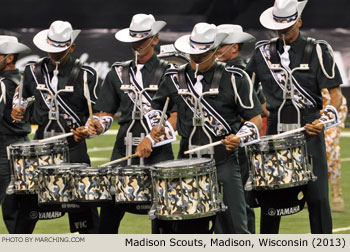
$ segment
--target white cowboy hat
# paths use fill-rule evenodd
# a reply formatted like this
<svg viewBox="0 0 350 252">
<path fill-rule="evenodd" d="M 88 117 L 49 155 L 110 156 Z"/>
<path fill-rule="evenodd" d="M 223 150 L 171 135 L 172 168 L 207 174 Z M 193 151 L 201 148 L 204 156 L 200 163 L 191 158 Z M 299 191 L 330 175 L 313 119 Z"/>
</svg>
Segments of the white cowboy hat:
<svg viewBox="0 0 350 252">
<path fill-rule="evenodd" d="M 77 37 L 82 30 L 73 30 L 71 25 L 69 22 L 63 21 L 57 20 L 59 21 L 55 21 L 51 24 L 49 29 L 41 31 L 34 36 L 33 40 L 34 44 L 41 50 L 50 53 L 56 53 L 61 52 L 66 50 L 70 47 Z"/>
<path fill-rule="evenodd" d="M 228 24 L 218 25 L 217 28 L 219 33 L 227 33 L 228 35 L 221 43 L 221 45 L 232 44 L 244 43 L 249 42 L 253 42 L 256 40 L 255 37 L 248 33 L 244 32 L 243 33 L 243 28 L 239 25 Z"/>
<path fill-rule="evenodd" d="M 176 49 L 182 52 L 189 54 L 201 54 L 206 52 L 219 46 L 220 44 L 227 35 L 228 34 L 222 33 L 218 33 L 218 28 L 213 24 L 203 23 L 199 23 L 194 26 L 191 35 L 186 35 L 182 36 L 175 41 L 174 45 Z"/>
<path fill-rule="evenodd" d="M 275 0 L 274 6 L 266 10 L 261 14 L 260 18 L 260 22 L 265 28 L 273 30 L 282 30 L 287 28 L 295 24 L 301 15 L 304 8 L 308 0 L 303 0 L 305 1 L 298 2 L 298 0 Z"/>
<path fill-rule="evenodd" d="M 122 42 L 136 42 L 153 36 L 159 33 L 159 32 L 166 24 L 166 22 L 162 21 L 156 21 L 153 15 L 152 14 L 146 15 L 148 14 L 137 14 L 133 16 L 133 17 L 129 27 L 121 30 L 116 33 L 115 36 L 116 39 Z"/>
<path fill-rule="evenodd" d="M 13 36 L 0 35 L 0 54 L 5 54 L 5 55 L 9 54 L 28 53 L 32 50 L 27 46 L 21 43 L 19 43 L 17 38 Z"/>
</svg>

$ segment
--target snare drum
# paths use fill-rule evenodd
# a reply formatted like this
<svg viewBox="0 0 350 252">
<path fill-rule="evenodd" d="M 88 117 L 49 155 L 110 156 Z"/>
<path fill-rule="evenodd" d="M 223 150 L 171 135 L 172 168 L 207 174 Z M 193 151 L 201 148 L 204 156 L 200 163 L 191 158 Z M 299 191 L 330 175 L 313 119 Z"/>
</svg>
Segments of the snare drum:
<svg viewBox="0 0 350 252">
<path fill-rule="evenodd" d="M 152 198 L 152 190 L 151 167 L 144 166 L 130 165 L 132 166 L 120 167 L 115 167 L 113 170 L 113 175 L 115 179 L 114 185 L 115 189 L 115 203 L 145 203 L 149 205 L 149 209 L 151 204 Z"/>
<path fill-rule="evenodd" d="M 112 197 L 110 192 L 111 182 L 111 168 L 109 167 L 98 168 L 94 167 L 78 167 L 72 169 L 73 176 L 74 182 L 73 197 L 76 202 L 87 203 L 101 203 L 111 201 Z"/>
<path fill-rule="evenodd" d="M 65 163 L 63 164 L 59 164 L 43 166 L 38 167 L 39 172 L 38 177 L 38 202 L 39 206 L 49 204 L 58 204 L 65 203 L 73 201 L 73 178 L 71 169 L 85 167 L 87 167 L 87 164 Z"/>
<path fill-rule="evenodd" d="M 156 164 L 152 170 L 152 180 L 154 191 L 154 204 L 151 209 L 155 212 L 150 211 L 150 219 L 153 213 L 157 218 L 167 220 L 179 220 L 200 218 L 210 216 L 215 214 L 221 210 L 221 201 L 219 198 L 219 194 L 216 169 L 214 160 L 206 158 L 200 158 L 196 159 L 184 159 L 167 161 Z"/>
<path fill-rule="evenodd" d="M 37 167 L 39 166 L 57 164 L 63 163 L 68 161 L 68 144 L 66 140 L 57 140 L 49 142 L 42 143 L 37 140 L 33 140 L 35 141 L 24 142 L 13 144 L 8 147 L 9 153 L 10 165 L 13 172 L 14 178 L 14 189 L 15 193 L 36 193 L 38 188 L 37 183 Z"/>
<path fill-rule="evenodd" d="M 306 184 L 310 181 L 316 179 L 312 171 L 312 164 L 307 152 L 306 141 L 304 135 L 300 133 L 281 138 L 274 138 L 271 136 L 262 137 L 260 142 L 253 144 L 247 146 L 248 161 L 250 168 L 250 176 L 246 185 L 246 190 L 263 190 L 278 189 L 298 186 Z"/>
</svg>

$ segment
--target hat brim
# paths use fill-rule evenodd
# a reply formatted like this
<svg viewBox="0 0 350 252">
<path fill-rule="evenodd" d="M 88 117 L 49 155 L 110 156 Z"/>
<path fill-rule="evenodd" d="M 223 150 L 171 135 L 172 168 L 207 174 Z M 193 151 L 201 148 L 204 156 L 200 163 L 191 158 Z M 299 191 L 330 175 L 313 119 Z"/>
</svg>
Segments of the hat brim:
<svg viewBox="0 0 350 252">
<path fill-rule="evenodd" d="M 26 53 L 30 53 L 31 51 L 31 49 L 27 46 L 21 43 L 9 42 L 5 42 L 0 44 L 0 54 L 11 54 Z"/>
<path fill-rule="evenodd" d="M 162 21 L 155 21 L 149 34 L 145 37 L 139 38 L 135 38 L 130 36 L 129 28 L 126 28 L 119 31 L 115 34 L 115 38 L 120 41 L 122 42 L 129 43 L 140 41 L 147 38 L 151 37 L 159 33 L 159 32 L 166 24 L 166 22 Z"/>
<path fill-rule="evenodd" d="M 47 36 L 49 29 L 41 31 L 35 35 L 33 39 L 33 43 L 41 50 L 50 53 L 57 53 L 62 52 L 68 49 L 71 46 L 60 47 L 56 47 L 48 44 L 47 41 Z M 71 40 L 71 44 L 73 43 L 78 36 L 81 31 L 82 30 L 74 30 L 72 31 Z"/>
<path fill-rule="evenodd" d="M 221 44 L 223 45 L 227 44 L 231 44 L 246 43 L 253 42 L 257 39 L 254 36 L 248 33 L 244 32 L 236 32 L 238 33 L 232 32 L 234 33 L 229 33 L 227 37 L 223 40 Z"/>
<path fill-rule="evenodd" d="M 298 15 L 297 19 L 291 22 L 285 23 L 280 23 L 276 22 L 273 18 L 273 7 L 271 7 L 264 11 L 260 16 L 260 23 L 266 28 L 272 30 L 282 30 L 287 28 L 295 24 L 300 17 L 304 8 L 308 1 L 307 0 L 305 1 L 299 2 L 297 3 Z"/>
<path fill-rule="evenodd" d="M 174 45 L 177 50 L 188 54 L 201 54 L 211 50 L 214 49 L 220 45 L 223 40 L 227 37 L 227 34 L 225 33 L 218 33 L 215 38 L 214 43 L 208 48 L 204 50 L 202 50 L 191 47 L 190 42 L 190 36 L 192 35 L 186 35 L 182 36 L 175 41 Z"/>
</svg>

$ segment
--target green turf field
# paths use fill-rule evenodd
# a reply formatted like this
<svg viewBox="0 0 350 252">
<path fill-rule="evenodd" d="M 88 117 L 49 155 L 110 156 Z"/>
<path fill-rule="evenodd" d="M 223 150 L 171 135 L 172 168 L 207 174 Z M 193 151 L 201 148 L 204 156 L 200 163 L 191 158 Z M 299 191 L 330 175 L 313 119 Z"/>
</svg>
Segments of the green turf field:
<svg viewBox="0 0 350 252">
<path fill-rule="evenodd" d="M 332 213 L 333 219 L 333 228 L 335 233 L 340 234 L 350 234 L 350 183 L 347 182 L 350 181 L 350 137 L 341 137 L 341 144 L 342 172 L 342 182 L 343 194 L 346 205 L 346 211 L 341 213 Z M 93 165 L 101 164 L 109 161 L 112 149 L 115 139 L 115 135 L 105 135 L 88 140 L 89 154 L 92 160 Z M 303 210 L 302 212 L 289 216 L 283 217 L 281 222 L 280 233 L 291 234 L 306 233 L 310 232 L 308 220 L 308 210 Z M 136 215 L 127 213 L 121 223 L 120 232 L 125 234 L 130 233 L 150 233 L 151 230 L 149 221 L 147 215 Z M 49 234 L 69 233 L 68 215 L 67 214 L 63 217 L 58 219 L 52 220 L 39 221 L 36 226 L 34 233 L 43 234 Z M 0 215 L 0 234 L 8 234 L 3 222 L 1 212 Z M 256 215 L 256 223 L 257 231 L 259 231 L 259 209 L 255 209 Z M 174 150 L 176 154 L 178 150 L 178 144 L 174 144 Z M 350 129 L 346 131 L 350 133 Z M 113 129 L 116 129 L 115 124 Z"/>
</svg>

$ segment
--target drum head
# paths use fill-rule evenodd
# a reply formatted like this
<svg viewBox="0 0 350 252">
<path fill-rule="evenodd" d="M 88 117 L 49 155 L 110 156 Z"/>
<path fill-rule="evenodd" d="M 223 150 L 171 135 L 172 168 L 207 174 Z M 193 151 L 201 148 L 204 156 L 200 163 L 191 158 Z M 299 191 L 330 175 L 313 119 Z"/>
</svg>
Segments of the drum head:
<svg viewBox="0 0 350 252">
<path fill-rule="evenodd" d="M 165 168 L 163 169 L 172 168 L 180 168 L 197 167 L 201 165 L 210 165 L 213 161 L 212 159 L 206 158 L 198 158 L 194 159 L 182 159 L 165 161 L 158 163 L 154 164 L 153 166 L 156 168 L 160 169 Z"/>
<path fill-rule="evenodd" d="M 87 165 L 83 167 L 80 167 L 72 168 L 72 170 L 75 174 L 84 175 L 104 175 L 108 174 L 111 170 L 111 167 L 100 167 L 102 168 L 94 167 L 87 167 Z"/>
<path fill-rule="evenodd" d="M 116 174 L 149 174 L 152 167 L 148 166 L 130 165 L 128 166 L 118 166 L 113 168 L 113 172 Z"/>
<path fill-rule="evenodd" d="M 57 173 L 72 170 L 70 169 L 75 169 L 85 167 L 87 167 L 87 164 L 83 163 L 64 163 L 60 164 L 57 164 L 40 166 L 38 167 L 39 171 L 51 173 Z"/>
</svg>

